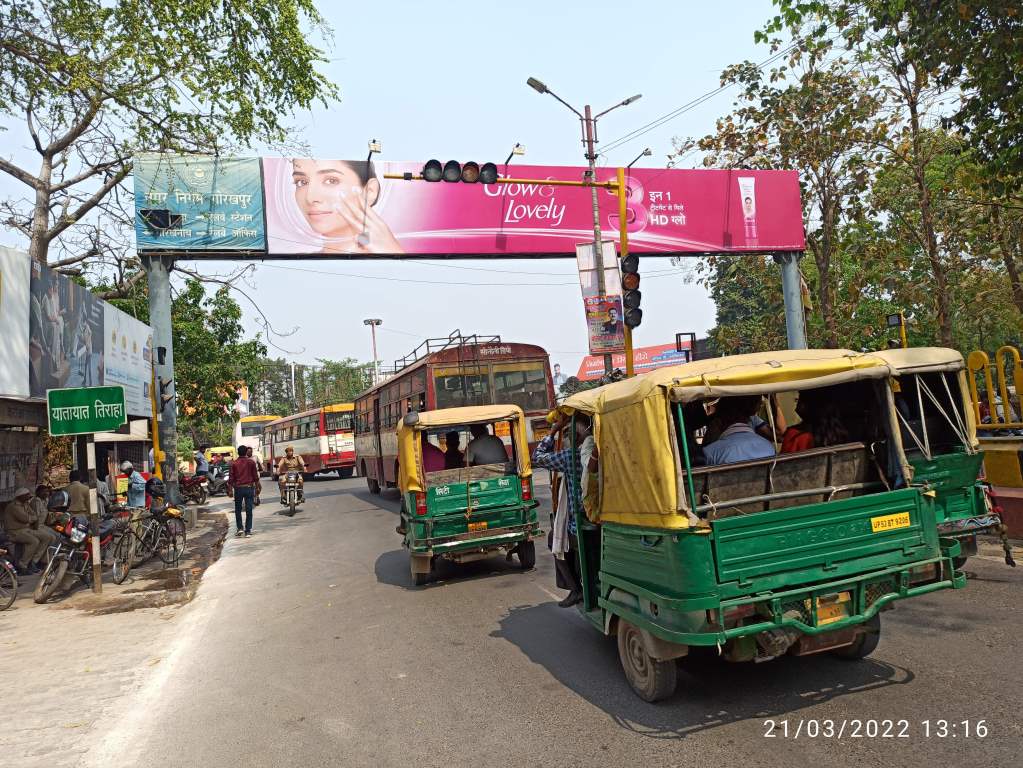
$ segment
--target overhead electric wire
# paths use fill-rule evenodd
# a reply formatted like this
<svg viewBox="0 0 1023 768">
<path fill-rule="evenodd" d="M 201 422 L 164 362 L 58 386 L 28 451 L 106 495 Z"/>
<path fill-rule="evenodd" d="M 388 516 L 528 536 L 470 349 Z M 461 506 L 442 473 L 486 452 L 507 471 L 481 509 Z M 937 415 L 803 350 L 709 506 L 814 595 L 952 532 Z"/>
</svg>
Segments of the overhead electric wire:
<svg viewBox="0 0 1023 768">
<path fill-rule="evenodd" d="M 727 83 L 694 99 L 682 105 L 660 117 L 610 142 L 601 149 L 602 155 L 633 141 L 638 138 L 700 105 L 714 96 L 730 88 L 735 83 Z M 793 44 L 767 58 L 756 66 L 759 70 L 783 57 L 795 49 L 797 45 Z"/>
</svg>

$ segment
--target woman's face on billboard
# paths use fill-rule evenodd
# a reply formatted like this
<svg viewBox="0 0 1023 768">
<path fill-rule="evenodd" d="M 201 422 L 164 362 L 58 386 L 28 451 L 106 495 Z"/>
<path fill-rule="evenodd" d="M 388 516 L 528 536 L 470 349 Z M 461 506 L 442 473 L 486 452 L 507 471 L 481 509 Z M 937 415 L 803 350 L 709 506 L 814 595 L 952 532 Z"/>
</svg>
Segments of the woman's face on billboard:
<svg viewBox="0 0 1023 768">
<path fill-rule="evenodd" d="M 360 176 L 346 164 L 338 160 L 296 160 L 292 162 L 293 169 L 292 178 L 295 189 L 295 198 L 299 208 L 314 231 L 325 237 L 354 237 L 357 233 L 350 223 L 350 217 L 346 218 L 341 212 L 349 208 L 342 203 L 347 198 L 364 195 L 364 189 Z"/>
</svg>

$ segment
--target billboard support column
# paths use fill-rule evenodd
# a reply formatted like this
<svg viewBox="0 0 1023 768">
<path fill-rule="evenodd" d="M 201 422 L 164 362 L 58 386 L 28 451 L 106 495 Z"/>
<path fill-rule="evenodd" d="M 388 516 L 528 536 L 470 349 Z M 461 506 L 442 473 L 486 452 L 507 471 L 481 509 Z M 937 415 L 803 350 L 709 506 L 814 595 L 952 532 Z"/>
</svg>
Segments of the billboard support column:
<svg viewBox="0 0 1023 768">
<path fill-rule="evenodd" d="M 160 462 L 168 501 L 172 503 L 179 503 L 177 469 L 176 398 L 172 397 L 165 403 L 161 384 L 173 383 L 174 374 L 171 310 L 170 273 L 173 266 L 173 258 L 169 256 L 141 255 L 141 259 L 147 274 L 149 294 L 150 321 L 153 331 L 154 347 L 153 364 L 157 385 L 155 393 L 158 419 L 158 439 L 162 458 Z"/>
<path fill-rule="evenodd" d="M 799 261 L 803 254 L 799 252 L 782 252 L 773 254 L 773 260 L 781 266 L 788 349 L 806 349 L 807 345 L 800 280 Z"/>
</svg>

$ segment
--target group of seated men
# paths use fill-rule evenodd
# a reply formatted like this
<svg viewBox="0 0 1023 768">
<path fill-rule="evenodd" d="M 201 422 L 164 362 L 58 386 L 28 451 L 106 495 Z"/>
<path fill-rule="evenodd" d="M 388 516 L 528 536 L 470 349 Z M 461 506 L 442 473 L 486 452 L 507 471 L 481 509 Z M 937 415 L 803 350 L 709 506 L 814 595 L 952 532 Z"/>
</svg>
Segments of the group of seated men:
<svg viewBox="0 0 1023 768">
<path fill-rule="evenodd" d="M 488 425 L 483 424 L 474 424 L 469 427 L 472 438 L 467 445 L 464 453 L 460 448 L 460 432 L 456 430 L 448 431 L 445 435 L 445 447 L 443 451 L 428 440 L 424 439 L 422 444 L 424 471 L 431 472 L 483 464 L 502 463 L 508 461 L 508 454 L 501 438 L 490 433 Z"/>
</svg>

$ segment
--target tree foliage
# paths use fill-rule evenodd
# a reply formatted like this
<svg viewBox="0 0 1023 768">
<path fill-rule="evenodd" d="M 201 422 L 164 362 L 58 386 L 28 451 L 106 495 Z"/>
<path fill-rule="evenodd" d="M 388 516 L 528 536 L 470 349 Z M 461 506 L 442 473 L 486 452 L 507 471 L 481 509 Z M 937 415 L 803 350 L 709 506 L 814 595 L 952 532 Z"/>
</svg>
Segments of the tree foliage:
<svg viewBox="0 0 1023 768">
<path fill-rule="evenodd" d="M 326 30 L 312 0 L 45 0 L 0 0 L 0 113 L 20 134 L 17 144 L 32 147 L 25 158 L 0 157 L 0 170 L 22 184 L 26 196 L 3 201 L 4 224 L 25 236 L 33 259 L 59 267 L 94 266 L 99 262 L 123 264 L 128 257 L 134 214 L 132 194 L 124 183 L 132 169 L 132 156 L 139 151 L 216 152 L 257 141 L 280 142 L 286 138 L 286 120 L 295 110 L 337 97 L 337 90 L 317 69 L 326 59 L 310 38 Z M 60 247 L 57 259 L 48 259 L 52 245 Z M 113 293 L 129 288 L 121 282 Z"/>
</svg>

